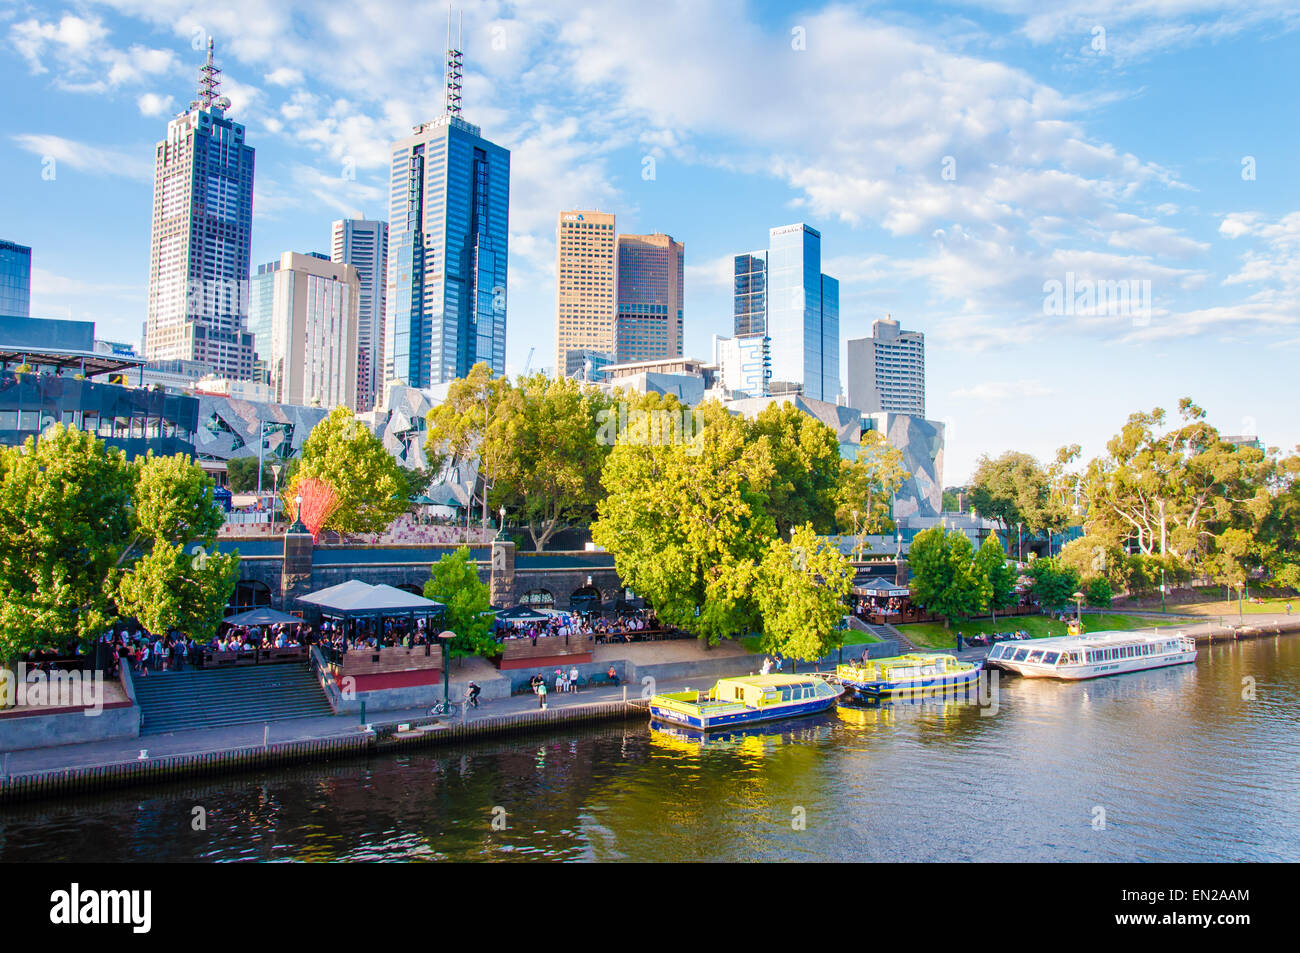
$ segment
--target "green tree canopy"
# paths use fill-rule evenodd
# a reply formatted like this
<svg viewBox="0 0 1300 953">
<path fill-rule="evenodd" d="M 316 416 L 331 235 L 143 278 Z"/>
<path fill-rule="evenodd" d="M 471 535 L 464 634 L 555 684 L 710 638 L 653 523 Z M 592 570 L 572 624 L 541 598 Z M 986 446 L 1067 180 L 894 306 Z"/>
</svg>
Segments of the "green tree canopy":
<svg viewBox="0 0 1300 953">
<path fill-rule="evenodd" d="M 789 402 L 773 402 L 763 409 L 750 424 L 751 438 L 768 442 L 775 475 L 768 489 L 767 511 L 776 523 L 778 533 L 787 538 L 794 527 L 811 524 L 817 533 L 830 534 L 835 531 L 837 498 L 840 488 L 842 460 L 836 433 L 823 422 L 805 413 Z"/>
<path fill-rule="evenodd" d="M 1079 590 L 1080 580 L 1074 569 L 1056 557 L 1033 560 L 1029 565 L 1027 573 L 1033 581 L 1031 589 L 1033 596 L 1040 606 L 1057 611 L 1074 602 L 1074 593 Z"/>
<path fill-rule="evenodd" d="M 338 495 L 340 504 L 324 527 L 345 534 L 383 531 L 408 508 L 408 482 L 396 461 L 373 434 L 345 406 L 339 406 L 314 427 L 303 447 L 299 472 L 302 476 L 319 479 L 330 485 Z"/>
<path fill-rule="evenodd" d="M 452 658 L 474 655 L 491 656 L 498 654 L 500 650 L 492 634 L 493 616 L 491 611 L 489 587 L 480 579 L 477 565 L 472 559 L 468 548 L 463 546 L 451 553 L 445 554 L 432 566 L 431 577 L 424 585 L 424 596 L 446 605 L 443 625 L 457 636 L 451 643 L 450 654 Z"/>
<path fill-rule="evenodd" d="M 231 491 L 237 493 L 251 492 L 257 490 L 259 465 L 257 456 L 230 459 L 227 464 L 227 482 Z M 261 467 L 263 489 L 272 490 L 276 482 L 271 466 L 274 461 L 264 460 Z"/>
<path fill-rule="evenodd" d="M 567 525 L 589 523 L 604 492 L 599 478 L 612 445 L 599 440 L 601 419 L 618 411 L 600 391 L 571 379 L 552 380 L 541 373 L 519 380 L 516 386 L 506 391 L 498 412 L 498 424 L 489 431 L 488 442 L 494 445 L 490 456 L 498 462 L 492 500 L 527 528 L 536 550 L 540 552 L 554 534 Z"/>
<path fill-rule="evenodd" d="M 890 534 L 896 528 L 892 513 L 894 494 L 912 475 L 904 469 L 903 451 L 890 445 L 880 431 L 872 430 L 863 435 L 855 462 L 841 461 L 841 478 L 837 496 L 836 520 L 842 530 L 854 530 L 866 535 Z"/>
<path fill-rule="evenodd" d="M 502 456 L 508 449 L 508 443 L 502 436 L 505 420 L 502 410 L 511 390 L 511 383 L 505 377 L 494 377 L 491 368 L 484 362 L 474 364 L 467 376 L 451 381 L 446 399 L 428 412 L 425 450 L 432 470 L 437 472 L 449 463 L 462 463 L 475 460 L 478 466 L 478 479 L 475 494 L 480 504 L 483 522 L 488 520 L 488 499 L 493 483 L 502 473 Z"/>
<path fill-rule="evenodd" d="M 985 606 L 995 617 L 997 611 L 1011 607 L 1016 601 L 1014 589 L 1018 573 L 1013 565 L 1007 561 L 1005 552 L 995 535 L 990 535 L 975 554 L 973 571 L 977 579 L 981 579 L 987 584 L 987 598 Z"/>
<path fill-rule="evenodd" d="M 995 520 L 1001 525 L 1009 547 L 1014 537 L 1012 531 L 1018 523 L 1023 525 L 1029 535 L 1044 531 L 1058 531 L 1068 524 L 1069 510 L 1053 491 L 1053 477 L 1031 454 L 1009 451 L 994 459 L 984 455 L 979 458 L 968 496 L 969 506 L 981 516 Z M 1064 476 L 1057 475 L 1058 482 L 1064 480 Z"/>
<path fill-rule="evenodd" d="M 839 551 L 817 535 L 809 523 L 792 531 L 789 543 L 779 538 L 771 540 L 762 560 L 758 575 L 758 603 L 762 618 L 761 651 L 802 660 L 820 660 L 840 644 L 839 625 L 845 613 L 845 597 L 852 586 L 854 571 L 852 565 Z"/>
<path fill-rule="evenodd" d="M 968 537 L 956 530 L 950 532 L 940 525 L 917 534 L 910 546 L 908 561 L 911 572 L 910 587 L 912 601 L 945 618 L 945 629 L 953 619 L 962 620 L 979 614 L 988 603 L 990 592 L 988 580 L 975 571 L 973 547 Z"/>
</svg>

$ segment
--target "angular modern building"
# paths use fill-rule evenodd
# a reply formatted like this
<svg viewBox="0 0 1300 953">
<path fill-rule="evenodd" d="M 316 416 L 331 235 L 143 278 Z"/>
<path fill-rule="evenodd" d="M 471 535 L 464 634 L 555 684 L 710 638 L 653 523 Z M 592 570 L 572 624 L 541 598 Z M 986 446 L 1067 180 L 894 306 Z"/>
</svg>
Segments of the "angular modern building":
<svg viewBox="0 0 1300 953">
<path fill-rule="evenodd" d="M 358 344 L 356 409 L 360 412 L 370 411 L 379 397 L 383 382 L 384 336 L 384 320 L 388 242 L 388 224 L 383 221 L 360 219 L 342 219 L 332 223 L 331 261 L 355 266 L 360 282 L 360 298 L 357 335 Z"/>
<path fill-rule="evenodd" d="M 770 340 L 771 389 L 789 392 L 795 390 L 813 399 L 835 402 L 840 394 L 839 355 L 839 281 L 821 272 L 821 234 L 806 224 L 799 223 L 770 229 L 768 249 L 735 256 L 734 263 L 734 324 L 736 335 L 763 334 Z"/>
<path fill-rule="evenodd" d="M 31 247 L 0 239 L 0 316 L 30 317 L 31 259 Z"/>
<path fill-rule="evenodd" d="M 849 405 L 868 413 L 884 412 L 910 415 L 923 418 L 925 414 L 925 369 L 924 336 L 921 332 L 902 330 L 899 322 L 888 318 L 874 322 L 871 337 L 851 339 L 847 342 L 847 396 Z"/>
<path fill-rule="evenodd" d="M 617 281 L 617 245 L 614 214 L 593 210 L 566 210 L 559 213 L 557 225 L 556 304 L 556 370 L 569 373 L 571 352 L 592 351 L 604 354 L 614 354 Z"/>
<path fill-rule="evenodd" d="M 218 375 L 233 379 L 251 379 L 253 372 L 252 336 L 246 328 L 255 150 L 246 144 L 244 126 L 225 117 L 230 101 L 219 95 L 220 71 L 213 63 L 213 47 L 210 39 L 206 64 L 201 68 L 198 95 L 183 114 L 169 122 L 166 139 L 156 145 L 149 283 L 144 351 L 147 360 L 191 360 L 205 362 Z"/>
<path fill-rule="evenodd" d="M 388 266 L 384 347 L 384 378 L 422 388 L 464 376 L 476 362 L 487 363 L 497 375 L 505 372 L 510 152 L 482 137 L 480 128 L 461 118 L 461 50 L 447 50 L 445 114 L 415 127 L 413 134 L 392 144 Z"/>
<path fill-rule="evenodd" d="M 259 314 L 256 326 L 270 325 L 269 342 L 257 342 L 259 361 L 265 361 L 273 401 L 286 404 L 330 408 L 341 405 L 353 408 L 356 400 L 360 283 L 356 267 L 334 262 L 324 255 L 285 252 L 278 263 L 259 266 L 259 289 L 270 283 L 271 314 L 268 322 Z"/>
<path fill-rule="evenodd" d="M 683 353 L 684 245 L 665 233 L 646 235 L 619 235 L 617 241 L 617 303 L 614 326 L 614 352 L 619 363 L 680 358 Z"/>
<path fill-rule="evenodd" d="M 717 366 L 721 386 L 739 397 L 760 397 L 770 395 L 769 384 L 771 373 L 771 365 L 768 339 L 762 333 L 731 336 L 730 338 L 713 335 L 713 362 Z"/>
</svg>

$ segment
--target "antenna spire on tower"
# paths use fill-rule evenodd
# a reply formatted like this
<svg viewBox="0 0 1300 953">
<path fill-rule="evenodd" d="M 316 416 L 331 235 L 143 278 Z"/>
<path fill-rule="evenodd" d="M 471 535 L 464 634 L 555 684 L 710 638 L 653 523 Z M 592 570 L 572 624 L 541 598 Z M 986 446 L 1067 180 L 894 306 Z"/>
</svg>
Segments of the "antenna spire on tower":
<svg viewBox="0 0 1300 953">
<path fill-rule="evenodd" d="M 190 104 L 190 109 L 199 108 L 210 109 L 215 105 L 219 108 L 227 108 L 230 102 L 220 95 L 220 79 L 221 69 L 214 64 L 214 40 L 210 35 L 208 39 L 206 62 L 201 66 L 199 71 L 200 75 L 197 90 L 197 99 Z"/>
<path fill-rule="evenodd" d="M 461 111 L 461 100 L 463 52 L 458 48 L 463 38 L 463 21 L 458 13 L 458 32 L 457 47 L 452 47 L 451 36 L 451 4 L 449 3 L 446 60 L 445 112 L 449 115 L 460 117 Z"/>
</svg>

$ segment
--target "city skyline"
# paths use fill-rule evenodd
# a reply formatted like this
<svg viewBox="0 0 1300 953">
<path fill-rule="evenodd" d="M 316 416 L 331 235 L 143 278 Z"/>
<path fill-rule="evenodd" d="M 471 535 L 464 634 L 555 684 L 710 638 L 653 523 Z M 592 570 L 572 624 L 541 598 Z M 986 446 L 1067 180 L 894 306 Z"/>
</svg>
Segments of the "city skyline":
<svg viewBox="0 0 1300 953">
<path fill-rule="evenodd" d="M 841 280 L 840 350 L 887 313 L 928 337 L 929 416 L 947 423 L 951 483 L 969 473 L 976 455 L 1021 445 L 1046 459 L 1058 442 L 1056 420 L 1086 408 L 1085 454 L 1095 453 L 1128 413 L 1193 395 L 1224 432 L 1256 432 L 1270 446 L 1300 441 L 1285 367 L 1297 354 L 1296 185 L 1279 173 L 1297 135 L 1259 118 L 1279 108 L 1292 71 L 1284 52 L 1295 47 L 1294 15 L 1269 4 L 1242 16 L 1213 3 L 1157 15 L 1115 7 L 1048 14 L 963 6 L 968 30 L 927 31 L 925 13 L 829 7 L 792 15 L 760 5 L 725 5 L 659 17 L 578 7 L 560 13 L 477 6 L 466 21 L 466 98 L 476 119 L 512 152 L 510 320 L 506 370 L 547 364 L 553 348 L 554 217 L 558 208 L 617 207 L 627 232 L 666 230 L 695 250 L 687 267 L 685 356 L 708 358 L 712 333 L 731 334 L 731 257 L 773 222 L 807 220 L 835 251 L 822 267 Z M 136 18 L 105 4 L 40 11 L 0 5 L 0 76 L 29 90 L 0 149 L 0 175 L 32 184 L 3 198 L 4 238 L 33 248 L 33 315 L 95 320 L 104 338 L 135 340 L 144 319 L 150 144 L 191 85 L 207 33 L 214 34 L 234 117 L 259 151 L 253 261 L 264 261 L 290 248 L 319 248 L 331 220 L 384 212 L 389 142 L 438 110 L 443 82 L 439 60 L 441 8 L 427 8 L 428 29 L 402 34 L 397 7 L 378 6 L 372 35 L 331 38 L 303 17 L 175 4 Z M 740 76 L 768 94 L 777 123 L 755 124 L 733 107 Z M 694 75 L 663 89 L 646 80 L 683 49 L 696 51 Z M 1096 301 L 1109 286 L 1131 280 L 1150 282 L 1149 296 Z M 1262 363 L 1245 389 L 1222 370 L 1249 360 Z M 859 102 L 894 96 L 897 113 L 887 119 Z M 322 56 L 314 44 L 347 41 L 356 56 Z M 1213 84 L 1195 66 L 1209 55 L 1221 65 Z M 1051 284 L 1083 291 L 1056 302 Z"/>
</svg>

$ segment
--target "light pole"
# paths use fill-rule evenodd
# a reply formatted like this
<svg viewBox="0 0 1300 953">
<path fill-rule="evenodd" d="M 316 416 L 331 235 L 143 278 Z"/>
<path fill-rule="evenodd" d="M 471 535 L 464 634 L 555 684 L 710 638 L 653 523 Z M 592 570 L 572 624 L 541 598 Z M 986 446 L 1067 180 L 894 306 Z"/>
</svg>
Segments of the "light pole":
<svg viewBox="0 0 1300 953">
<path fill-rule="evenodd" d="M 504 538 L 505 536 L 504 530 L 505 526 L 506 507 L 502 505 L 499 510 L 500 518 L 498 538 Z"/>
<path fill-rule="evenodd" d="M 449 630 L 445 630 L 437 636 L 442 652 L 441 664 L 443 668 L 444 682 L 444 712 L 449 712 L 449 682 L 450 654 L 451 642 L 455 639 L 455 634 Z"/>
<path fill-rule="evenodd" d="M 1022 523 L 1017 521 L 1017 549 L 1018 555 L 1017 559 L 1018 563 L 1023 563 L 1023 548 L 1021 538 Z"/>
<path fill-rule="evenodd" d="M 1081 633 L 1082 630 L 1081 623 L 1081 605 L 1084 595 L 1081 591 L 1077 591 L 1072 595 L 1076 602 L 1076 625 Z"/>
<path fill-rule="evenodd" d="M 294 523 L 289 526 L 287 532 L 296 534 L 309 532 L 301 520 L 301 508 L 303 500 L 301 493 L 295 495 L 295 518 Z"/>
<path fill-rule="evenodd" d="M 1244 582 L 1238 584 L 1239 604 L 1239 621 L 1244 625 Z"/>
<path fill-rule="evenodd" d="M 855 509 L 852 512 L 854 523 L 854 550 L 857 551 L 859 560 L 861 560 L 861 543 L 859 537 L 858 519 L 859 515 L 859 511 Z"/>
<path fill-rule="evenodd" d="M 1164 568 L 1162 566 L 1161 575 L 1162 580 L 1161 585 L 1162 607 L 1162 613 L 1166 613 L 1166 595 L 1165 572 Z"/>
<path fill-rule="evenodd" d="M 272 525 L 273 529 L 276 523 L 276 514 L 278 507 L 278 478 L 282 468 L 281 464 L 277 463 L 272 465 L 273 477 Z"/>
</svg>

